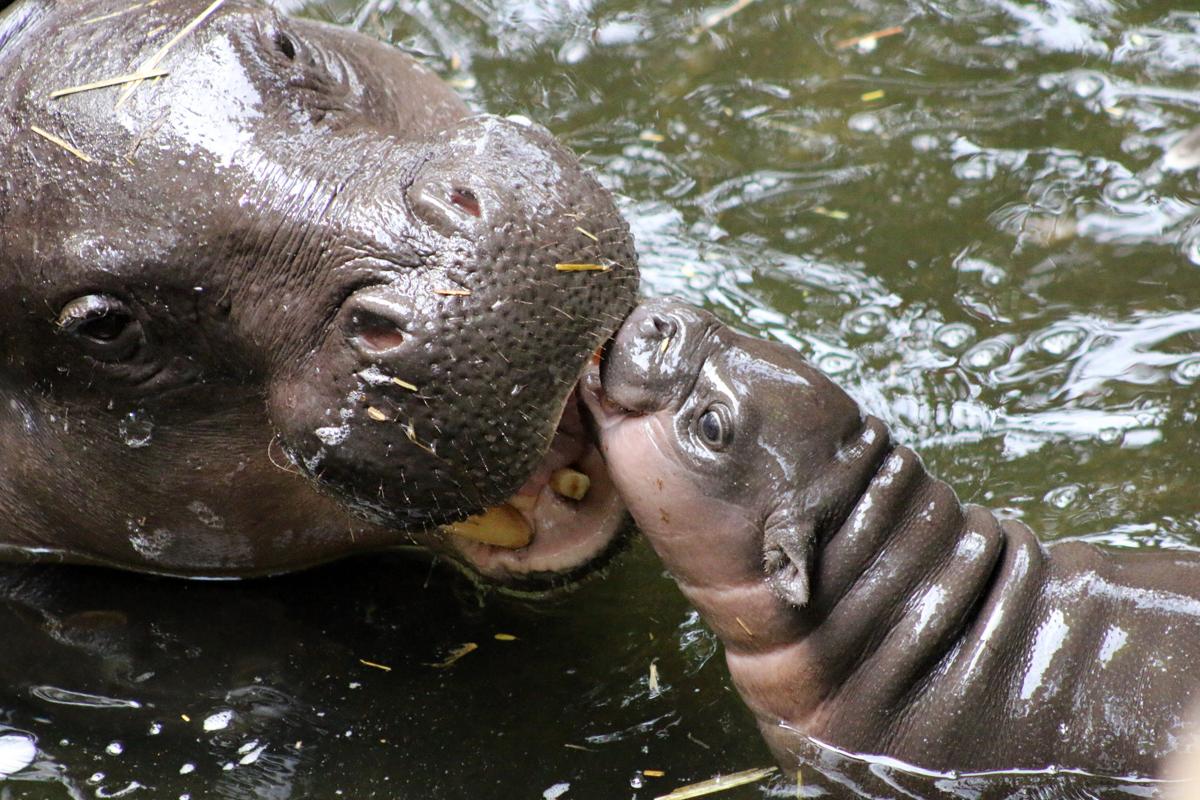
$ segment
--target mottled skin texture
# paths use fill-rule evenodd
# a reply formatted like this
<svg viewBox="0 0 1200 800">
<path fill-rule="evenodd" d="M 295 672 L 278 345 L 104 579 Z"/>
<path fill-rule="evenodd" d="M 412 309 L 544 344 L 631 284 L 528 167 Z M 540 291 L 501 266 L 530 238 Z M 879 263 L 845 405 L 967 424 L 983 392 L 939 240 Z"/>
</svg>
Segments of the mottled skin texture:
<svg viewBox="0 0 1200 800">
<path fill-rule="evenodd" d="M 632 241 L 609 196 L 567 150 L 536 126 L 472 114 L 440 80 L 401 52 L 359 34 L 281 16 L 259 1 L 229 0 L 173 45 L 157 64 L 165 79 L 50 99 L 50 91 L 134 72 L 204 10 L 208 0 L 165 0 L 129 13 L 127 0 L 21 0 L 0 14 L 0 484 L 0 543 L 8 552 L 179 574 L 240 575 L 292 569 L 367 548 L 417 541 L 450 552 L 486 577 L 509 584 L 583 569 L 611 543 L 621 513 L 609 497 L 599 497 L 586 526 L 571 526 L 565 509 L 519 553 L 447 540 L 436 528 L 502 502 L 523 487 L 546 455 L 579 373 L 634 303 L 637 275 Z M 568 273 L 554 269 L 557 262 L 596 262 L 609 271 Z M 90 162 L 36 134 L 35 126 L 71 142 Z M 578 458 L 578 436 L 568 436 L 559 460 Z"/>
<path fill-rule="evenodd" d="M 709 314 L 677 302 L 660 301 L 641 306 L 622 327 L 587 392 L 611 474 L 636 520 L 687 596 L 723 641 L 733 681 L 780 761 L 792 763 L 791 750 L 803 735 L 857 753 L 886 755 L 932 769 L 973 770 L 1059 766 L 1109 773 L 1153 775 L 1160 759 L 1179 744 L 1182 717 L 1200 688 L 1200 555 L 1182 552 L 1118 553 L 1075 541 L 1044 547 L 1024 524 L 1000 520 L 983 507 L 961 504 L 950 487 L 927 473 L 916 453 L 893 442 L 886 427 L 792 349 L 735 333 Z"/>
</svg>

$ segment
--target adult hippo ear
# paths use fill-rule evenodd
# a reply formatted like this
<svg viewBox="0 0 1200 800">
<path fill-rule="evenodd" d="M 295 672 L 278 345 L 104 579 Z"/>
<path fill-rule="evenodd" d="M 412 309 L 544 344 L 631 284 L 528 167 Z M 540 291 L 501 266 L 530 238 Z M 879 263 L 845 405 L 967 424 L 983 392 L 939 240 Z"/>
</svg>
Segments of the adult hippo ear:
<svg viewBox="0 0 1200 800">
<path fill-rule="evenodd" d="M 634 304 L 638 273 L 632 240 L 610 196 L 565 148 L 539 127 L 472 113 L 435 75 L 393 47 L 325 24 L 285 18 L 256 0 L 162 0 L 140 6 L 123 0 L 21 0 L 0 15 L 0 307 L 0 518 L 0 548 L 176 574 L 237 575 L 285 570 L 366 549 L 414 542 L 448 552 L 477 574 L 505 584 L 588 572 L 609 552 L 625 516 L 598 457 L 583 435 L 572 391 L 584 367 Z M 451 537 L 440 528 L 496 506 L 512 533 L 467 526 Z"/>
</svg>

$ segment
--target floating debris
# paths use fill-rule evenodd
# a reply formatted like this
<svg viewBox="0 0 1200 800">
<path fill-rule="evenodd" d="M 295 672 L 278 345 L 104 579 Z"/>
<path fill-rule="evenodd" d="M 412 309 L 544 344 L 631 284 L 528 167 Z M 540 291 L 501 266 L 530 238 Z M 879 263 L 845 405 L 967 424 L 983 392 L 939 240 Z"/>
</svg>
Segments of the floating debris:
<svg viewBox="0 0 1200 800">
<path fill-rule="evenodd" d="M 416 433 L 414 423 L 410 420 L 404 429 L 407 437 L 413 444 L 432 455 L 436 456 L 436 452 L 433 446 L 426 444 L 419 440 Z"/>
<path fill-rule="evenodd" d="M 735 0 L 737 1 L 725 8 L 707 15 L 703 20 L 696 32 L 699 33 L 709 30 L 717 25 L 733 16 L 751 4 L 755 0 Z"/>
<path fill-rule="evenodd" d="M 598 243 L 599 241 L 598 237 L 594 235 L 594 234 L 579 226 L 575 226 L 575 230 L 582 234 L 593 241 Z"/>
<path fill-rule="evenodd" d="M 833 209 L 828 209 L 823 206 L 817 206 L 812 209 L 813 213 L 833 219 L 841 221 L 849 219 L 849 214 L 845 211 Z"/>
<path fill-rule="evenodd" d="M 757 782 L 777 772 L 777 767 L 770 767 L 748 770 L 724 776 L 720 776 L 698 783 L 678 788 L 667 794 L 659 796 L 654 800 L 688 800 L 717 793 L 748 784 Z"/>
<path fill-rule="evenodd" d="M 386 422 L 390 420 L 386 413 L 373 406 L 372 407 L 368 407 L 367 412 L 368 417 L 373 420 L 379 422 Z"/>
<path fill-rule="evenodd" d="M 121 10 L 90 18 L 81 21 L 80 25 L 88 25 L 122 16 L 137 10 L 151 7 L 157 4 L 161 0 L 149 0 L 145 2 L 138 3 Z"/>
<path fill-rule="evenodd" d="M 641 770 L 641 774 L 646 777 L 655 778 L 661 778 L 666 776 L 666 772 L 661 770 L 653 769 L 645 769 Z"/>
<path fill-rule="evenodd" d="M 586 752 L 596 752 L 594 749 L 571 743 L 566 743 L 562 746 L 565 748 Z"/>
<path fill-rule="evenodd" d="M 180 719 L 186 723 L 190 723 L 191 719 L 189 715 L 185 713 L 180 713 Z"/>
<path fill-rule="evenodd" d="M 555 269 L 562 272 L 576 272 L 597 271 L 606 272 L 612 268 L 605 265 L 586 263 L 555 263 Z"/>
<path fill-rule="evenodd" d="M 872 102 L 881 99 L 885 96 L 885 90 L 874 90 L 861 95 L 860 100 L 864 102 Z"/>
<path fill-rule="evenodd" d="M 400 387 L 413 392 L 419 391 L 418 387 L 415 385 L 397 377 L 392 377 L 391 382 Z"/>
<path fill-rule="evenodd" d="M 660 693 L 660 686 L 659 675 L 656 663 L 656 660 L 652 660 L 649 666 L 648 685 L 649 692 L 651 697 L 657 697 Z"/>
<path fill-rule="evenodd" d="M 432 293 L 445 296 L 469 296 L 473 293 L 467 289 L 434 289 Z"/>
<path fill-rule="evenodd" d="M 136 81 L 166 77 L 170 73 L 165 70 L 154 70 L 147 72 L 141 72 L 118 76 L 76 86 L 56 90 L 50 93 L 49 98 L 55 99 L 79 93 L 122 85 Z"/>
<path fill-rule="evenodd" d="M 76 147 L 60 137 L 45 130 L 35 125 L 31 125 L 30 129 L 36 134 L 65 150 L 86 163 L 92 163 L 94 159 Z"/>
<path fill-rule="evenodd" d="M 380 670 L 386 672 L 392 671 L 392 667 L 360 658 L 359 660 L 360 664 L 367 667 Z"/>
<path fill-rule="evenodd" d="M 140 73 L 149 72 L 156 69 L 160 63 L 174 46 L 198 27 L 222 6 L 225 0 L 215 0 L 157 51 L 141 64 L 135 72 Z M 118 108 L 126 102 L 144 81 L 138 80 L 129 85 L 122 93 L 116 104 Z"/>
<path fill-rule="evenodd" d="M 642 142 L 657 143 L 661 143 L 666 141 L 666 136 L 651 130 L 641 131 L 638 137 Z"/>
<path fill-rule="evenodd" d="M 509 642 L 516 641 L 519 638 L 514 635 L 506 633 L 496 633 L 493 638 L 497 641 Z"/>
<path fill-rule="evenodd" d="M 903 26 L 893 26 L 875 31 L 859 36 L 853 37 L 836 42 L 834 46 L 836 50 L 841 50 L 857 46 L 861 46 L 868 50 L 873 49 L 878 40 L 903 33 L 904 29 Z"/>
<path fill-rule="evenodd" d="M 465 656 L 479 648 L 478 644 L 473 642 L 467 642 L 454 650 L 441 662 L 427 664 L 431 667 L 441 669 L 448 668 Z"/>
</svg>

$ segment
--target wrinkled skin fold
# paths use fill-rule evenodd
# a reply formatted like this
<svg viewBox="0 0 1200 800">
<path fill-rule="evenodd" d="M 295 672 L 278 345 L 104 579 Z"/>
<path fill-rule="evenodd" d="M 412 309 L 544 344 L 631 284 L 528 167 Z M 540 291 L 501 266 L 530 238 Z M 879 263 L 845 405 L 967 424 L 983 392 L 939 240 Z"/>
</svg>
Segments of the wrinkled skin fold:
<svg viewBox="0 0 1200 800">
<path fill-rule="evenodd" d="M 1186 742 L 1181 723 L 1200 693 L 1200 555 L 1189 552 L 1115 552 L 1077 541 L 1044 546 L 1025 525 L 959 501 L 950 486 L 928 474 L 915 452 L 894 442 L 882 420 L 864 414 L 847 394 L 788 347 L 735 333 L 707 313 L 668 299 L 644 304 L 625 323 L 585 392 L 612 475 L 637 522 L 685 593 L 724 643 L 732 680 L 782 764 L 796 766 L 795 752 L 810 737 L 846 751 L 889 756 L 929 769 L 967 771 L 1058 766 L 1116 775 L 1154 776 L 1164 755 Z"/>
<path fill-rule="evenodd" d="M 579 421 L 574 385 L 591 357 L 633 305 L 638 274 L 632 240 L 609 195 L 569 151 L 536 125 L 472 113 L 434 74 L 394 48 L 324 24 L 284 18 L 259 1 L 164 0 L 132 12 L 124 0 L 20 0 L 0 14 L 0 407 L 0 544 L 9 555 L 90 562 L 182 575 L 248 575 L 298 568 L 359 550 L 415 542 L 448 553 L 476 574 L 502 584 L 542 583 L 590 571 L 614 545 L 624 514 Z M 511 501 L 509 516 L 519 535 L 500 548 L 446 534 L 441 528 Z M 53 98 L 55 91 L 154 69 L 166 75 Z M 551 491 L 563 469 L 592 488 L 581 498 Z M 556 269 L 561 262 L 596 265 L 581 273 Z"/>
</svg>

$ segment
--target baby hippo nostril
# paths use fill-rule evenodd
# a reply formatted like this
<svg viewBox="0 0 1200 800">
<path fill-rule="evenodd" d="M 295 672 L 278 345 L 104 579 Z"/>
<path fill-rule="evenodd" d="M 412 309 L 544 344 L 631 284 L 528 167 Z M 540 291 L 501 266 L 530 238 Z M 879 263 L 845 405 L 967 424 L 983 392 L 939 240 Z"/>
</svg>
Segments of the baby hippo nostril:
<svg viewBox="0 0 1200 800">
<path fill-rule="evenodd" d="M 659 313 L 646 315 L 639 326 L 641 334 L 649 339 L 658 340 L 669 340 L 675 336 L 678 326 L 674 319 L 667 315 Z"/>
</svg>

